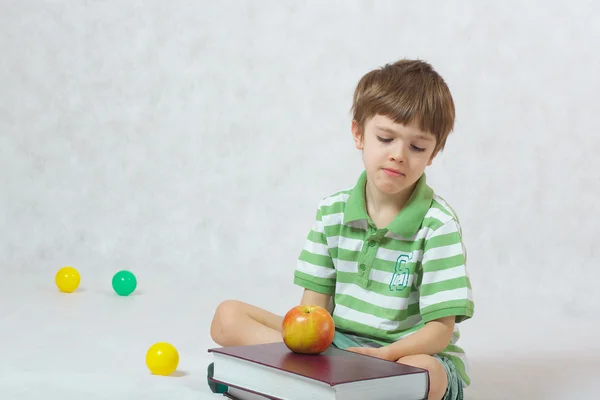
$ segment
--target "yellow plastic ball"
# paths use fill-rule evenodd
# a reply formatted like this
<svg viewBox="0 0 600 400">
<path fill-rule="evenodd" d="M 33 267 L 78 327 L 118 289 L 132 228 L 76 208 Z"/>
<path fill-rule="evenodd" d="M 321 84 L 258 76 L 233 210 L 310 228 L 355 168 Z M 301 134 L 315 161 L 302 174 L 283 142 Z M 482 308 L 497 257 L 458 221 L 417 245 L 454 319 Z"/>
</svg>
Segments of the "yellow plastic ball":
<svg viewBox="0 0 600 400">
<path fill-rule="evenodd" d="M 55 281 L 57 286 L 60 291 L 67 293 L 71 293 L 75 291 L 78 287 L 80 283 L 80 275 L 78 271 L 72 267 L 68 266 L 60 269 L 57 273 L 55 277 Z"/>
<path fill-rule="evenodd" d="M 158 342 L 151 346 L 147 352 L 146 357 L 146 365 L 153 374 L 167 376 L 172 374 L 177 369 L 179 361 L 179 355 L 175 347 L 168 343 L 164 342 Z"/>
</svg>

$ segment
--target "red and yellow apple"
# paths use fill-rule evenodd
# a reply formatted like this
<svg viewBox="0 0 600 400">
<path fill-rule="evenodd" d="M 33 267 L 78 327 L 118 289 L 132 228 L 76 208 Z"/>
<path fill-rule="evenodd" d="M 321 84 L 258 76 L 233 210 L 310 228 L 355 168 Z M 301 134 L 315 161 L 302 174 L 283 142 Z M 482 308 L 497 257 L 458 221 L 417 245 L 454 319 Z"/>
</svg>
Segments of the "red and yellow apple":
<svg viewBox="0 0 600 400">
<path fill-rule="evenodd" d="M 335 325 L 332 317 L 326 309 L 320 306 L 314 305 L 298 305 L 289 310 L 284 317 L 282 324 L 282 335 L 285 345 L 293 352 L 303 354 L 318 354 L 324 351 L 330 346 L 333 341 L 335 330 Z"/>
</svg>

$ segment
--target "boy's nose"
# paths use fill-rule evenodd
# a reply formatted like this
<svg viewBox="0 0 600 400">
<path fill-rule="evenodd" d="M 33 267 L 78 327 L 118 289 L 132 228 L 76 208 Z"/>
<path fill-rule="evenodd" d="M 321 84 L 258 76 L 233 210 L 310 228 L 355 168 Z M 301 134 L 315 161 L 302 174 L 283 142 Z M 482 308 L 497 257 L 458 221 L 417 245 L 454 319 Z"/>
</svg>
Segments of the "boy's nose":
<svg viewBox="0 0 600 400">
<path fill-rule="evenodd" d="M 405 161 L 406 151 L 405 152 L 405 147 L 402 145 L 398 145 L 392 149 L 390 156 L 391 159 L 397 162 L 401 162 Z"/>
</svg>

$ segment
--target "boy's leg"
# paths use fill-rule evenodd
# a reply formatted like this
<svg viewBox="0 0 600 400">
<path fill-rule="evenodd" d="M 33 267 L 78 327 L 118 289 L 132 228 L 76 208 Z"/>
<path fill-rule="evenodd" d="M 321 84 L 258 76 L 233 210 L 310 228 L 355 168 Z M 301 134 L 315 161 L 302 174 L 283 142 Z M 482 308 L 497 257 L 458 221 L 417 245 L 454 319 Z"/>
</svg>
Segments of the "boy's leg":
<svg viewBox="0 0 600 400">
<path fill-rule="evenodd" d="M 222 346 L 233 346 L 259 344 L 277 342 L 283 341 L 281 334 L 282 317 L 260 308 L 240 301 L 232 300 L 227 300 L 220 304 L 216 309 L 211 326 L 211 337 L 218 344 Z"/>
<path fill-rule="evenodd" d="M 443 398 L 443 400 L 463 400 L 464 396 L 463 389 L 464 383 L 457 371 L 454 364 L 445 356 L 436 355 L 432 356 L 441 363 L 446 371 L 447 376 L 448 380 L 447 389 Z"/>
<path fill-rule="evenodd" d="M 448 397 L 449 379 L 445 366 L 437 359 L 432 356 L 424 354 L 413 355 L 402 357 L 397 362 L 402 364 L 409 365 L 428 370 L 430 379 L 430 391 L 429 389 L 428 399 L 435 400 L 455 400 L 462 399 L 462 397 Z"/>
<path fill-rule="evenodd" d="M 215 311 L 210 330 L 212 339 L 218 344 L 222 346 L 233 346 L 259 344 L 283 341 L 281 334 L 281 324 L 284 318 L 270 312 L 255 306 L 240 301 L 232 300 L 227 300 L 220 304 Z M 208 365 L 207 375 L 209 387 L 213 393 L 225 393 L 228 389 L 227 385 L 218 384 L 210 380 L 214 373 L 214 363 Z"/>
</svg>

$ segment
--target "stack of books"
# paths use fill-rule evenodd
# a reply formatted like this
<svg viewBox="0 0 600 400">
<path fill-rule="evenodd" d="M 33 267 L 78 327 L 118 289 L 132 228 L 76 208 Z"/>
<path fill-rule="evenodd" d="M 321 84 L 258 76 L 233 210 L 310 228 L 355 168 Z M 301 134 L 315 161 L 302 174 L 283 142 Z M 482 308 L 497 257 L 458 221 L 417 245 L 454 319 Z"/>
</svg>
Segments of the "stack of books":
<svg viewBox="0 0 600 400">
<path fill-rule="evenodd" d="M 214 382 L 229 386 L 224 396 L 237 400 L 339 400 L 426 400 L 429 389 L 429 376 L 427 370 L 331 347 L 321 354 L 315 355 L 298 354 L 291 351 L 282 342 L 267 344 L 213 348 L 208 350 L 214 357 L 214 375 L 210 379 Z"/>
</svg>

